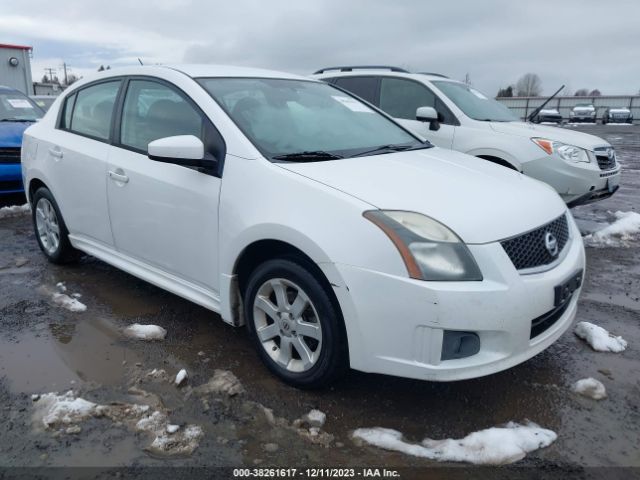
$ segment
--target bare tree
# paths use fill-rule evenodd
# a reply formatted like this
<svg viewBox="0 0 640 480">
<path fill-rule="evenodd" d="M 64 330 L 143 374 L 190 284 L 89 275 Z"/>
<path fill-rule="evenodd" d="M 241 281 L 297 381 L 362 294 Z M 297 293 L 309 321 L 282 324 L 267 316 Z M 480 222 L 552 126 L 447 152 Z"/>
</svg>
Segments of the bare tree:
<svg viewBox="0 0 640 480">
<path fill-rule="evenodd" d="M 516 84 L 516 96 L 523 96 L 527 97 L 532 96 L 539 96 L 542 92 L 542 85 L 540 77 L 534 73 L 527 73 L 518 80 Z"/>
<path fill-rule="evenodd" d="M 589 91 L 589 96 L 601 96 L 601 93 L 599 89 L 593 89 L 590 93 Z"/>
<path fill-rule="evenodd" d="M 72 73 L 69 73 L 67 77 L 67 85 L 71 85 L 72 84 L 78 80 L 78 76 Z"/>
<path fill-rule="evenodd" d="M 588 89 L 584 88 L 582 88 L 577 90 L 576 91 L 574 95 L 575 96 L 587 96 L 589 93 Z"/>
</svg>

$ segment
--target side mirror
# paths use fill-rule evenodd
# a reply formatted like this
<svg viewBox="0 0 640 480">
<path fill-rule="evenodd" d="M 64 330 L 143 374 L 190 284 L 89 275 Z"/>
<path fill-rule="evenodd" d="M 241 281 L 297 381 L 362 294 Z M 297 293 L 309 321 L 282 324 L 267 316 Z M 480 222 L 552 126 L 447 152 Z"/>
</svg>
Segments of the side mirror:
<svg viewBox="0 0 640 480">
<path fill-rule="evenodd" d="M 181 135 L 158 139 L 149 143 L 148 148 L 148 157 L 152 160 L 165 163 L 169 163 L 189 167 L 195 167 L 210 171 L 217 169 L 217 160 L 205 157 L 204 146 L 203 142 L 198 138 L 192 135 Z"/>
<path fill-rule="evenodd" d="M 436 131 L 440 128 L 439 121 L 439 116 L 434 107 L 425 106 L 417 108 L 416 113 L 416 120 L 423 122 L 430 122 L 429 129 Z"/>
</svg>

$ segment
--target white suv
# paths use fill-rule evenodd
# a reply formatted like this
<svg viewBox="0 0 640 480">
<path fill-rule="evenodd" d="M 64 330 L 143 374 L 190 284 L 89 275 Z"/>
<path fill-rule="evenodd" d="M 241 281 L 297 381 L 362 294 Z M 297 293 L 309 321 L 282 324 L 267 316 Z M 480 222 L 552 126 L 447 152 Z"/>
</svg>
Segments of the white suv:
<svg viewBox="0 0 640 480">
<path fill-rule="evenodd" d="M 411 73 L 396 67 L 351 67 L 327 67 L 316 72 L 314 76 L 351 92 L 384 111 L 415 133 L 438 146 L 463 152 L 514 169 L 551 185 L 570 207 L 610 197 L 618 188 L 620 173 L 613 147 L 603 139 L 595 136 L 559 128 L 537 125 L 520 121 L 509 109 L 466 84 L 433 73 Z"/>
<path fill-rule="evenodd" d="M 37 241 L 49 261 L 60 263 L 75 259 L 80 250 L 220 314 L 223 320 L 235 326 L 246 324 L 263 362 L 288 383 L 303 387 L 323 385 L 348 368 L 429 380 L 454 380 L 490 374 L 518 364 L 547 348 L 570 326 L 575 315 L 585 261 L 581 236 L 564 202 L 547 186 L 510 170 L 459 153 L 433 147 L 349 94 L 320 81 L 272 71 L 212 66 L 147 66 L 108 71 L 78 82 L 65 91 L 40 122 L 26 130 L 22 152 L 24 181 L 32 208 Z"/>
</svg>

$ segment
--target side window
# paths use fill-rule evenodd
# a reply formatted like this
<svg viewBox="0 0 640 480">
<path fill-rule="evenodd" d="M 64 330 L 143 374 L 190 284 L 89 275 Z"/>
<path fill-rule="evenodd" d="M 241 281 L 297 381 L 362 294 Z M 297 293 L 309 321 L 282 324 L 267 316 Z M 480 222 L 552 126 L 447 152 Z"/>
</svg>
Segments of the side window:
<svg viewBox="0 0 640 480">
<path fill-rule="evenodd" d="M 346 90 L 375 105 L 378 103 L 377 95 L 378 85 L 378 79 L 374 77 L 341 77 L 331 81 L 336 85 Z"/>
<path fill-rule="evenodd" d="M 382 78 L 381 82 L 380 97 L 380 108 L 393 117 L 412 120 L 416 120 L 416 111 L 418 107 L 427 106 L 436 107 L 435 102 L 436 99 L 434 94 L 424 86 L 416 82 L 408 80 L 396 78 Z"/>
<path fill-rule="evenodd" d="M 102 140 L 109 140 L 111 123 L 116 98 L 121 82 L 121 80 L 102 83 L 88 87 L 81 90 L 75 95 L 75 104 L 72 109 L 70 126 L 68 128 L 73 132 L 93 137 Z M 65 118 L 67 113 L 65 110 Z"/>
<path fill-rule="evenodd" d="M 200 113 L 179 93 L 174 89 L 164 84 L 146 80 L 131 80 L 129 84 L 125 99 L 122 117 L 120 144 L 146 152 L 150 142 L 161 138 L 180 135 L 194 135 L 204 141 L 203 119 Z"/>
</svg>

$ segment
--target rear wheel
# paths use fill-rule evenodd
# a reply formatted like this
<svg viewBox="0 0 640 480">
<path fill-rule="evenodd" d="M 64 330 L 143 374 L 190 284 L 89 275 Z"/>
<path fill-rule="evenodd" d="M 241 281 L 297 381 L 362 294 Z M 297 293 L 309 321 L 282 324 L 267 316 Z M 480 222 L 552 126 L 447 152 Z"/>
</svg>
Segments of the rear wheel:
<svg viewBox="0 0 640 480">
<path fill-rule="evenodd" d="M 68 231 L 60 212 L 59 208 L 51 192 L 45 187 L 41 187 L 34 194 L 32 200 L 32 217 L 37 241 L 42 251 L 50 262 L 58 264 L 67 263 L 75 260 L 80 256 L 80 252 L 72 247 L 68 238 Z"/>
<path fill-rule="evenodd" d="M 261 359 L 270 370 L 287 383 L 300 388 L 317 388 L 331 383 L 348 369 L 348 359 L 343 321 L 322 284 L 303 264 L 291 259 L 274 259 L 263 263 L 252 273 L 247 286 L 245 298 L 245 309 L 248 328 Z"/>
</svg>

